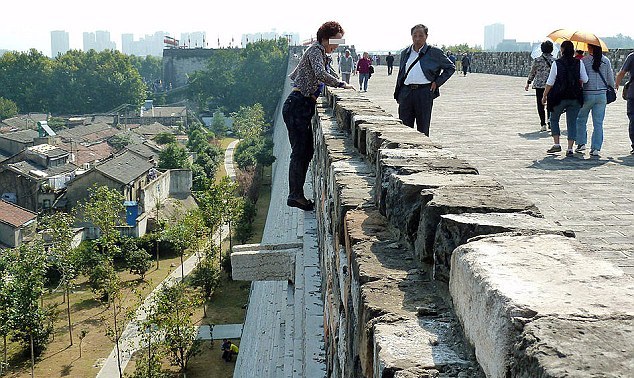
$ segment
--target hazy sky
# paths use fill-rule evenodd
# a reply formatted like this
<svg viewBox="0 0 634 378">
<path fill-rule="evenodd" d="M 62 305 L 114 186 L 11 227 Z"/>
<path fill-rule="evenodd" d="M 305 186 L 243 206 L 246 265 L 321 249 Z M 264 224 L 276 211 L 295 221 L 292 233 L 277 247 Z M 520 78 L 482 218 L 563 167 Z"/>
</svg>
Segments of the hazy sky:
<svg viewBox="0 0 634 378">
<path fill-rule="evenodd" d="M 223 45 L 227 45 L 232 37 L 239 43 L 242 34 L 275 31 L 279 33 L 297 32 L 303 40 L 310 38 L 324 21 L 335 20 L 341 23 L 345 31 L 346 42 L 355 45 L 360 50 L 397 50 L 410 43 L 409 30 L 414 24 L 423 23 L 430 29 L 428 43 L 436 45 L 465 43 L 483 45 L 484 26 L 495 23 L 505 24 L 505 38 L 531 42 L 542 40 L 550 32 L 559 28 L 585 29 L 603 37 L 619 34 L 634 36 L 634 27 L 628 26 L 624 16 L 620 22 L 609 12 L 598 17 L 591 17 L 591 12 L 585 9 L 596 2 L 577 0 L 574 12 L 560 1 L 542 0 L 519 2 L 504 0 L 478 1 L 473 0 L 433 1 L 370 1 L 240 0 L 215 0 L 182 2 L 161 0 L 135 1 L 110 0 L 97 2 L 88 0 L 13 0 L 2 2 L 0 29 L 0 49 L 15 50 L 26 50 L 33 47 L 50 56 L 50 30 L 64 30 L 69 32 L 71 48 L 82 49 L 82 33 L 86 31 L 107 30 L 120 50 L 122 33 L 133 33 L 135 40 L 158 31 L 164 31 L 179 39 L 182 32 L 205 31 L 211 47 L 216 47 L 218 37 Z"/>
</svg>

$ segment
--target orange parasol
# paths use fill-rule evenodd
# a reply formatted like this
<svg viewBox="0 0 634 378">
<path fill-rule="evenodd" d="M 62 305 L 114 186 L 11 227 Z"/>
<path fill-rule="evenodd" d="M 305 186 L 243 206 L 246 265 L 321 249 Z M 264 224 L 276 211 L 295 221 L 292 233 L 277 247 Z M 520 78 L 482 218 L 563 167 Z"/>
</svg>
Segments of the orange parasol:
<svg viewBox="0 0 634 378">
<path fill-rule="evenodd" d="M 601 46 L 603 51 L 607 51 L 608 49 L 607 45 L 599 38 L 594 34 L 589 32 L 577 30 L 567 29 L 557 29 L 546 36 L 555 42 L 560 44 L 566 40 L 573 42 L 576 50 L 582 50 L 586 51 L 589 43 L 596 46 Z"/>
</svg>

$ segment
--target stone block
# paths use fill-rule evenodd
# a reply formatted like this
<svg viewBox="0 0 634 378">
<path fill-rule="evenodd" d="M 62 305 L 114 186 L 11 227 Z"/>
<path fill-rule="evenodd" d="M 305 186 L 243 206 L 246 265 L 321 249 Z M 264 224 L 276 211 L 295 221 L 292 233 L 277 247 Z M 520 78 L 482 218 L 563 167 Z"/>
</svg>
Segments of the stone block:
<svg viewBox="0 0 634 378">
<path fill-rule="evenodd" d="M 451 257 L 454 249 L 465 243 L 470 239 L 478 236 L 485 235 L 512 232 L 525 234 L 538 233 L 563 235 L 569 237 L 575 237 L 574 232 L 566 229 L 555 222 L 521 213 L 465 213 L 457 214 L 442 215 L 435 235 L 433 249 L 434 259 L 433 278 L 448 283 Z"/>
<path fill-rule="evenodd" d="M 409 318 L 393 322 L 380 322 L 374 325 L 374 377 L 384 377 L 397 376 L 396 372 L 403 372 L 417 373 L 414 375 L 400 374 L 401 377 L 440 377 L 440 371 L 452 377 L 462 376 L 471 378 L 484 377 L 483 373 L 462 344 L 462 336 L 456 333 L 456 328 L 447 318 Z"/>
<path fill-rule="evenodd" d="M 632 320 L 634 316 L 634 280 L 620 269 L 591 255 L 577 240 L 559 235 L 540 235 L 521 236 L 488 236 L 463 245 L 455 250 L 452 256 L 449 287 L 456 314 L 470 343 L 475 347 L 476 356 L 487 377 L 500 378 L 511 376 L 528 377 L 588 377 L 627 376 L 631 374 L 633 365 L 632 340 Z M 525 373 L 544 371 L 545 375 Z"/>
<path fill-rule="evenodd" d="M 517 213 L 522 212 L 535 216 L 542 216 L 534 204 L 523 196 L 498 187 L 463 186 L 448 186 L 435 189 L 425 189 L 421 191 L 422 200 L 420 220 L 415 242 L 415 256 L 422 261 L 433 262 L 433 247 L 436 231 L 442 215 L 449 214 L 472 213 Z"/>
<path fill-rule="evenodd" d="M 248 245 L 236 246 L 231 256 L 232 276 L 233 280 L 256 281 L 294 281 L 295 261 L 295 256 L 302 247 L 296 244 L 264 245 L 254 244 Z"/>
<path fill-rule="evenodd" d="M 430 138 L 414 129 L 403 125 L 398 126 L 390 125 L 390 128 L 378 128 L 372 127 L 366 129 L 366 153 L 367 159 L 373 167 L 376 166 L 376 161 L 380 149 L 441 149 L 440 143 L 433 142 Z"/>
<path fill-rule="evenodd" d="M 398 238 L 407 242 L 409 246 L 413 248 L 416 239 L 419 226 L 421 206 L 429 200 L 429 196 L 421 197 L 421 191 L 425 189 L 436 189 L 442 187 L 474 187 L 503 188 L 496 180 L 486 176 L 470 174 L 452 174 L 430 171 L 432 172 L 421 172 L 410 174 L 393 174 L 389 177 L 387 189 L 385 193 L 385 213 L 390 229 Z"/>
<path fill-rule="evenodd" d="M 419 172 L 436 172 L 462 174 L 478 174 L 477 170 L 466 162 L 457 158 L 454 154 L 445 150 L 437 149 L 381 149 L 377 159 L 375 193 L 377 206 L 381 214 L 385 215 L 385 199 L 390 176 L 394 174 L 411 174 Z"/>
<path fill-rule="evenodd" d="M 388 114 L 381 108 L 373 104 L 368 100 L 362 97 L 358 97 L 354 99 L 335 99 L 334 112 L 335 118 L 342 129 L 351 132 L 352 119 L 353 115 L 365 114 L 370 115 L 380 115 L 387 116 Z"/>
<path fill-rule="evenodd" d="M 354 144 L 358 149 L 361 154 L 366 155 L 367 151 L 367 140 L 366 138 L 369 130 L 380 129 L 380 130 L 391 129 L 401 129 L 405 127 L 401 122 L 393 118 L 389 118 L 381 121 L 373 121 L 359 122 L 353 129 L 352 137 Z"/>
</svg>

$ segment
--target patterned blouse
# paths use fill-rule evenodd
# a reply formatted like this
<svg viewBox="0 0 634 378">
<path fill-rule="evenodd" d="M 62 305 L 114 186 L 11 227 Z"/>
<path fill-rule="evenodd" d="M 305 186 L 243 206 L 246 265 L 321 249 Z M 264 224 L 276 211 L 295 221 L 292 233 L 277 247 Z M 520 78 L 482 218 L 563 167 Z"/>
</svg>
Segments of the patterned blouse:
<svg viewBox="0 0 634 378">
<path fill-rule="evenodd" d="M 309 96 L 313 95 L 319 91 L 321 83 L 335 87 L 346 85 L 342 80 L 341 82 L 330 67 L 329 60 L 324 48 L 320 43 L 315 42 L 306 50 L 297 66 L 289 76 L 295 87 L 299 89 L 304 96 Z"/>
<path fill-rule="evenodd" d="M 534 59 L 532 64 L 528 78 L 528 84 L 533 83 L 532 88 L 545 88 L 547 78 L 548 78 L 551 66 L 554 61 L 553 55 L 544 53 L 539 57 Z"/>
</svg>

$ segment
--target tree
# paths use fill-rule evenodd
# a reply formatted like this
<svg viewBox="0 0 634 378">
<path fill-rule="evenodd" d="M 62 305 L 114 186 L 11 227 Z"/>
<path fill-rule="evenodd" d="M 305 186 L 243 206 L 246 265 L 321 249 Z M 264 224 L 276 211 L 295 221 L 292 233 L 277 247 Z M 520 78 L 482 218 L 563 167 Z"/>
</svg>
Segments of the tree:
<svg viewBox="0 0 634 378">
<path fill-rule="evenodd" d="M 237 220 L 236 225 L 236 237 L 241 244 L 246 243 L 253 234 L 253 228 L 252 224 L 255 217 L 257 213 L 257 209 L 255 205 L 250 201 L 244 201 L 244 206 L 243 210 Z"/>
<path fill-rule="evenodd" d="M 144 248 L 139 248 L 135 240 L 129 237 L 123 238 L 121 249 L 124 255 L 126 266 L 129 270 L 129 272 L 139 275 L 141 280 L 144 280 L 144 276 L 151 266 L 152 257 Z"/>
<path fill-rule="evenodd" d="M 40 300 L 44 290 L 47 257 L 40 241 L 25 243 L 19 247 L 9 251 L 10 258 L 9 272 L 8 276 L 10 280 L 8 286 L 11 302 L 9 309 L 9 323 L 13 330 L 12 340 L 24 342 L 30 346 L 31 364 L 31 374 L 33 375 L 35 357 L 43 351 L 51 331 L 51 327 L 47 319 L 47 314 L 40 304 Z"/>
<path fill-rule="evenodd" d="M 191 358 L 200 353 L 201 349 L 201 341 L 197 339 L 197 335 L 198 331 L 192 320 L 193 313 L 193 309 L 198 306 L 199 300 L 186 290 L 184 283 L 180 282 L 170 287 L 165 287 L 158 292 L 148 314 L 148 321 L 157 326 L 159 332 L 164 335 L 163 345 L 170 359 L 171 364 L 180 368 L 181 372 L 185 371 Z"/>
<path fill-rule="evenodd" d="M 196 268 L 192 273 L 190 284 L 194 287 L 199 288 L 202 292 L 204 300 L 203 307 L 204 317 L 207 317 L 206 306 L 206 302 L 210 300 L 212 295 L 220 283 L 220 272 L 214 264 L 212 254 L 207 254 L 200 262 Z"/>
<path fill-rule="evenodd" d="M 263 134 L 269 126 L 266 122 L 265 119 L 264 109 L 260 103 L 257 103 L 251 106 L 240 106 L 239 110 L 231 114 L 234 121 L 233 128 L 237 136 L 241 139 L 245 139 L 256 138 Z"/>
<path fill-rule="evenodd" d="M 14 101 L 0 97 L 0 121 L 4 119 L 7 119 L 16 116 L 18 113 L 18 109 L 17 105 Z"/>
<path fill-rule="evenodd" d="M 165 149 L 159 153 L 159 168 L 164 169 L 181 169 L 189 167 L 188 155 L 185 149 L 179 146 L 175 143 L 170 143 L 172 144 L 167 145 Z"/>
<path fill-rule="evenodd" d="M 111 146 L 116 150 L 120 150 L 131 143 L 130 135 L 126 134 L 116 134 L 107 140 L 107 143 Z"/>
<path fill-rule="evenodd" d="M 184 279 L 183 257 L 186 249 L 191 246 L 194 242 L 196 230 L 192 226 L 192 222 L 189 218 L 191 213 L 181 216 L 181 214 L 176 214 L 171 221 L 169 226 L 164 232 L 164 238 L 168 240 L 175 245 L 177 252 L 179 253 L 181 266 L 181 279 Z"/>
<path fill-rule="evenodd" d="M 9 267 L 10 265 L 9 254 L 5 253 L 0 253 L 0 330 L 0 334 L 3 338 L 3 356 L 0 362 L 0 377 L 2 375 L 4 368 L 7 364 L 7 337 L 11 331 L 10 320 L 10 308 L 12 301 L 8 286 L 9 282 L 5 277 L 9 277 Z"/>
<path fill-rule="evenodd" d="M 0 57 L 0 97 L 11 100 L 15 103 L 20 110 L 24 112 L 42 112 L 48 110 L 50 106 L 50 96 L 53 65 L 53 61 L 35 49 L 32 49 L 27 52 L 7 52 Z"/>
<path fill-rule="evenodd" d="M 52 260 L 56 268 L 60 274 L 60 283 L 63 288 L 67 306 L 68 329 L 69 331 L 70 345 L 73 345 L 73 339 L 71 315 L 70 302 L 70 291 L 78 274 L 76 266 L 76 261 L 74 257 L 72 243 L 74 235 L 72 227 L 75 219 L 69 214 L 59 212 L 43 218 L 41 224 L 52 237 L 50 251 Z"/>
<path fill-rule="evenodd" d="M 160 132 L 162 133 L 157 134 L 153 139 L 155 142 L 162 145 L 175 143 L 177 142 L 176 138 L 174 134 L 165 132 Z"/>
<path fill-rule="evenodd" d="M 226 120 L 223 113 L 219 111 L 214 112 L 211 124 L 211 130 L 216 136 L 220 137 L 224 137 L 227 132 Z"/>
</svg>

